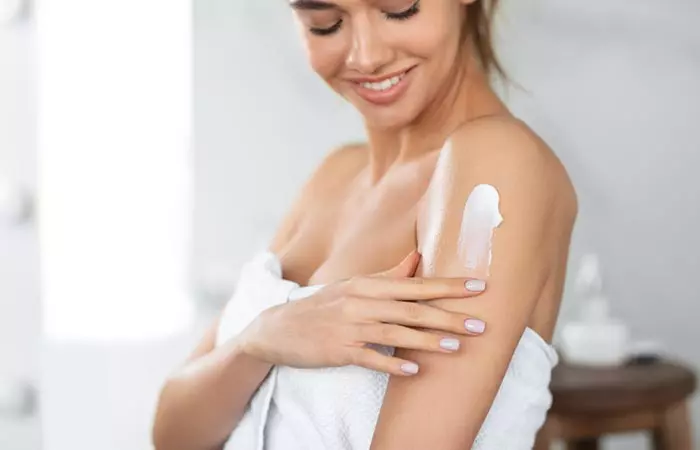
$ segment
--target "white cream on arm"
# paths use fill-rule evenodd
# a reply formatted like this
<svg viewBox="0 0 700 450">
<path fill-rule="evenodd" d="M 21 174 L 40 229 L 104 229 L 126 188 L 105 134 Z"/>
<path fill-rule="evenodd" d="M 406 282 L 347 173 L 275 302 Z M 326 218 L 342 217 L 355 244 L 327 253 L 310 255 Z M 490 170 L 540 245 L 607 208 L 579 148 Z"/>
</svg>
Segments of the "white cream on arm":
<svg viewBox="0 0 700 450">
<path fill-rule="evenodd" d="M 468 198 L 464 208 L 461 227 L 458 242 L 458 256 L 467 269 L 488 278 L 492 257 L 492 242 L 494 230 L 504 221 L 499 209 L 500 198 L 496 188 L 487 184 L 480 184 L 473 189 Z"/>
<path fill-rule="evenodd" d="M 489 276 L 492 257 L 491 251 L 494 231 L 504 221 L 500 211 L 500 197 L 496 188 L 488 184 L 480 184 L 475 187 L 467 198 L 463 210 L 460 230 L 446 230 L 444 220 L 445 212 L 449 204 L 458 201 L 462 203 L 463 199 L 449 199 L 446 180 L 451 172 L 449 164 L 452 159 L 452 143 L 448 140 L 441 151 L 432 179 L 442 181 L 430 184 L 426 197 L 427 209 L 424 216 L 426 230 L 420 251 L 423 256 L 426 272 L 431 273 L 435 270 L 434 264 L 438 257 L 438 252 L 445 251 L 445 246 L 457 245 L 457 253 L 462 269 L 466 268 L 470 277 L 485 279 Z"/>
</svg>

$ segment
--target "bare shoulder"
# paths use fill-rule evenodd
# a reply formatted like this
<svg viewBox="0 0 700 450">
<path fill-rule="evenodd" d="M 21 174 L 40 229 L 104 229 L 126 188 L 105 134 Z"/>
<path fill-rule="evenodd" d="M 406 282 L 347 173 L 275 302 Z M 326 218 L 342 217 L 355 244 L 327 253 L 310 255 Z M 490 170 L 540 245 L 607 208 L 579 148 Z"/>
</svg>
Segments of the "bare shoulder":
<svg viewBox="0 0 700 450">
<path fill-rule="evenodd" d="M 454 180 L 460 180 L 469 185 L 484 183 L 498 185 L 521 198 L 527 195 L 549 200 L 557 211 L 575 217 L 578 209 L 577 196 L 572 182 L 565 168 L 553 150 L 526 124 L 517 118 L 501 116 L 478 119 L 464 125 L 451 135 L 450 148 L 442 164 L 448 164 Z"/>
<path fill-rule="evenodd" d="M 549 146 L 523 122 L 513 118 L 490 117 L 476 120 L 464 125 L 453 133 L 440 155 L 427 195 L 421 204 L 417 224 L 419 244 L 421 248 L 434 241 L 435 224 L 452 224 L 456 234 L 468 199 L 478 186 L 488 185 L 497 191 L 502 215 L 509 218 L 508 224 L 501 227 L 501 237 L 505 228 L 512 227 L 519 228 L 523 236 L 527 228 L 533 236 L 545 228 L 550 236 L 560 236 L 560 241 L 549 239 L 550 244 L 564 247 L 578 216 L 578 204 L 576 192 L 564 166 Z"/>
<path fill-rule="evenodd" d="M 334 148 L 320 163 L 304 185 L 298 201 L 303 202 L 305 209 L 324 202 L 336 200 L 348 186 L 352 179 L 356 177 L 367 164 L 368 160 L 368 149 L 366 145 L 361 143 L 353 143 Z"/>
<path fill-rule="evenodd" d="M 329 153 L 318 167 L 312 176 L 307 186 L 310 188 L 323 187 L 328 183 L 344 181 L 349 177 L 354 177 L 368 163 L 368 149 L 366 144 L 362 143 L 351 143 L 336 148 Z"/>
<path fill-rule="evenodd" d="M 311 206 L 332 198 L 367 164 L 368 156 L 367 145 L 360 143 L 352 143 L 335 148 L 324 158 L 304 184 L 276 232 L 271 244 L 271 250 L 277 252 L 286 245 L 297 230 L 302 212 L 308 211 Z"/>
</svg>

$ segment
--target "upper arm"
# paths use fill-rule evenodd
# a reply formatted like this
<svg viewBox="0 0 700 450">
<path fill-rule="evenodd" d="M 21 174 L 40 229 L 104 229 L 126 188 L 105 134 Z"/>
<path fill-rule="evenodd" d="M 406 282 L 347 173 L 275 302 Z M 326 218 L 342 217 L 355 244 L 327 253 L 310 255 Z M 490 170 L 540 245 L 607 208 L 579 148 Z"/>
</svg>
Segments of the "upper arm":
<svg viewBox="0 0 700 450">
<path fill-rule="evenodd" d="M 473 130 L 467 138 L 453 137 L 451 148 L 443 150 L 418 226 L 418 245 L 424 257 L 417 277 L 473 277 L 487 280 L 487 291 L 476 298 L 460 300 L 438 300 L 432 305 L 482 318 L 488 325 L 484 335 L 474 338 L 460 337 L 462 348 L 454 355 L 402 350 L 397 351 L 398 356 L 418 363 L 421 371 L 416 377 L 396 377 L 391 379 L 371 448 L 379 450 L 406 448 L 438 448 L 442 450 L 470 448 L 495 397 L 514 351 L 561 252 L 568 250 L 570 232 L 575 214 L 575 196 L 563 169 L 543 143 L 517 125 L 491 124 L 480 130 Z M 464 232 L 463 221 L 474 217 L 474 211 L 464 214 L 466 202 L 477 185 L 491 185 L 499 195 L 499 213 L 503 220 L 493 232 L 490 265 L 482 250 L 477 267 L 465 261 L 464 247 L 475 249 L 477 233 Z M 427 415 L 424 409 L 430 405 L 440 405 Z"/>
</svg>

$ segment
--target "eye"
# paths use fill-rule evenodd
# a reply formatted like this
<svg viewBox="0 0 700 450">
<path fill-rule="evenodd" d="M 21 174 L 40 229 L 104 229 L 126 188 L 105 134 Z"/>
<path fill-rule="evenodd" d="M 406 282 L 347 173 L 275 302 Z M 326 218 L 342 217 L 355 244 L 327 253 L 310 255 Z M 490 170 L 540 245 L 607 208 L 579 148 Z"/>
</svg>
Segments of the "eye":
<svg viewBox="0 0 700 450">
<path fill-rule="evenodd" d="M 416 0 L 410 7 L 403 11 L 397 12 L 385 12 L 384 15 L 389 20 L 407 20 L 420 12 L 420 0 Z M 319 36 L 328 36 L 333 34 L 339 30 L 342 24 L 342 18 L 330 27 L 326 28 L 311 27 L 309 30 L 312 34 Z"/>
<path fill-rule="evenodd" d="M 332 34 L 339 30 L 343 20 L 338 20 L 335 24 L 330 27 L 326 28 L 318 28 L 314 27 L 308 29 L 313 34 L 319 36 L 327 36 Z"/>
<path fill-rule="evenodd" d="M 417 14 L 420 10 L 420 0 L 416 0 L 409 8 L 405 10 L 400 12 L 394 13 L 385 12 L 386 18 L 390 20 L 404 20 L 408 19 Z"/>
</svg>

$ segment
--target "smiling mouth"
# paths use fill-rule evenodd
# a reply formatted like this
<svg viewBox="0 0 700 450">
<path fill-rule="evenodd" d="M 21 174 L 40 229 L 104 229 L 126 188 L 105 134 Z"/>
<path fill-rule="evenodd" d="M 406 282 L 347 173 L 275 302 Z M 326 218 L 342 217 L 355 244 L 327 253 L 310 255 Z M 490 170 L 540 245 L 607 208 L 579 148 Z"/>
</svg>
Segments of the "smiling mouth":
<svg viewBox="0 0 700 450">
<path fill-rule="evenodd" d="M 364 79 L 360 79 L 351 81 L 358 96 L 365 101 L 376 105 L 385 106 L 391 105 L 400 99 L 406 91 L 411 81 L 411 71 L 418 66 L 414 66 L 402 72 L 395 73 L 384 78 Z"/>
<path fill-rule="evenodd" d="M 381 92 L 386 91 L 395 86 L 403 79 L 407 72 L 398 75 L 380 82 L 371 82 L 357 83 L 365 89 L 369 89 L 377 92 Z"/>
<path fill-rule="evenodd" d="M 356 84 L 366 89 L 377 92 L 384 92 L 389 90 L 393 87 L 399 84 L 402 80 L 413 68 L 413 66 L 405 71 L 399 74 L 383 80 L 374 82 L 356 82 Z"/>
</svg>

